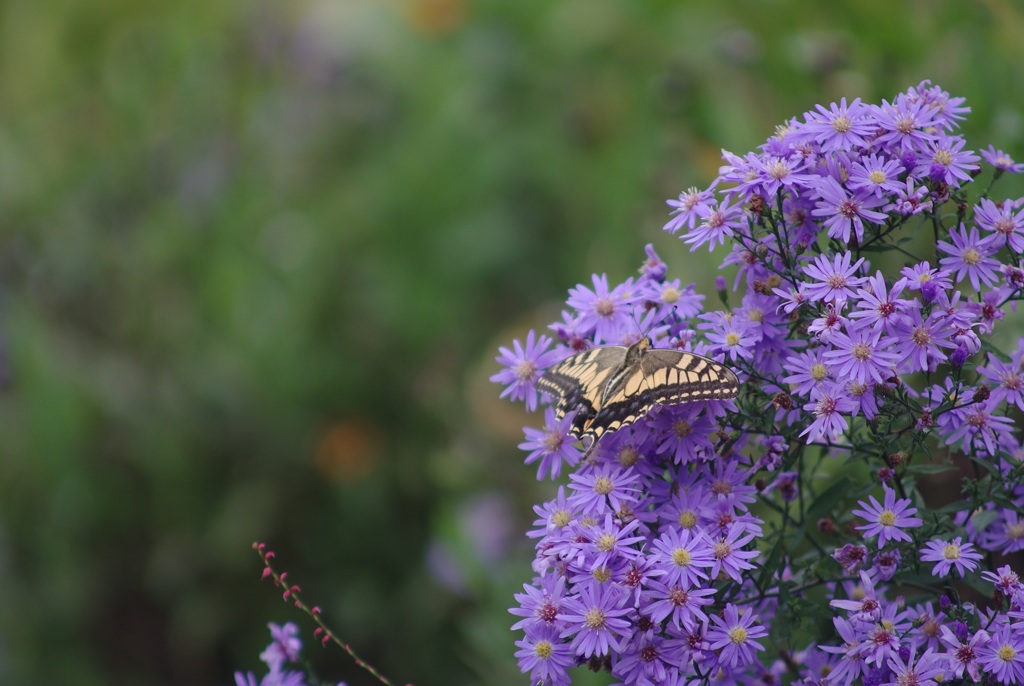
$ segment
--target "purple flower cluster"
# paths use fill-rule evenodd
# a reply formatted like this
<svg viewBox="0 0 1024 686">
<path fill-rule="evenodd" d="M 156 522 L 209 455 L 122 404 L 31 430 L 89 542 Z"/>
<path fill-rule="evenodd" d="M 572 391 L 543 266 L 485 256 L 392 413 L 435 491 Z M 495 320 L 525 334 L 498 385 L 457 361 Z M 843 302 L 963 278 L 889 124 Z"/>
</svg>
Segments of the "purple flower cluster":
<svg viewBox="0 0 1024 686">
<path fill-rule="evenodd" d="M 259 680 L 254 673 L 235 672 L 235 681 L 237 686 L 306 686 L 306 677 L 302 672 L 284 669 L 287 664 L 298 662 L 302 644 L 298 637 L 298 626 L 290 622 L 280 626 L 272 623 L 268 624 L 272 635 L 272 640 L 268 647 L 261 653 L 260 658 L 267 666 L 269 671 Z"/>
<path fill-rule="evenodd" d="M 1024 172 L 1024 167 L 994 147 L 974 154 L 956 131 L 970 108 L 927 81 L 879 104 L 843 100 L 792 119 L 755 153 L 725 155 L 719 176 L 704 192 L 692 187 L 673 202 L 667 229 L 691 248 L 732 246 L 721 267 L 735 271 L 736 306 L 705 312 L 702 295 L 670 278 L 667 266 L 651 248 L 638 276 L 613 285 L 604 274 L 572 290 L 554 339 L 533 334 L 497 359 L 507 368 L 491 378 L 531 408 L 543 401 L 534 383 L 547 367 L 590 346 L 630 344 L 647 330 L 657 346 L 697 352 L 732 367 L 744 385 L 737 400 L 657 406 L 635 424 L 603 436 L 587 461 L 569 433 L 571 416 L 558 420 L 548 407 L 543 430 L 527 429 L 528 463 L 539 462 L 538 478 L 559 476 L 563 464 L 576 469 L 556 499 L 537 507 L 535 578 L 517 598 L 519 663 L 536 684 L 567 684 L 572 666 L 604 667 L 624 684 L 766 683 L 924 685 L 968 679 L 983 683 L 1024 684 L 1024 583 L 998 558 L 1024 549 L 1024 446 L 1014 418 L 1024 411 L 1024 337 L 1010 351 L 1000 324 L 1024 294 L 1024 199 L 969 198 L 966 190 L 987 164 L 994 178 Z M 973 462 L 975 477 L 964 481 L 963 502 L 945 508 L 921 476 L 948 468 L 947 462 Z M 833 614 L 830 625 L 814 624 L 813 615 Z M 986 586 L 990 597 L 969 595 Z"/>
</svg>

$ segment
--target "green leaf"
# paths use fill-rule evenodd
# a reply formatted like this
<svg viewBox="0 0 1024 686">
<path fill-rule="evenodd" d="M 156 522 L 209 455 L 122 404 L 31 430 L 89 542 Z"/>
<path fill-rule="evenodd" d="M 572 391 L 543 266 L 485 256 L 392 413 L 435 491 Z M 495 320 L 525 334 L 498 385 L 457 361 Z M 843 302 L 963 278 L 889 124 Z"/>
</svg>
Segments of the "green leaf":
<svg viewBox="0 0 1024 686">
<path fill-rule="evenodd" d="M 910 465 L 906 470 L 907 473 L 928 474 L 938 474 L 956 471 L 956 466 L 949 464 L 941 464 L 923 463 Z"/>
<path fill-rule="evenodd" d="M 999 515 L 998 511 L 994 510 L 981 510 L 972 515 L 970 519 L 971 524 L 979 531 L 983 531 L 989 525 L 997 519 Z"/>
<path fill-rule="evenodd" d="M 758 578 L 757 584 L 760 589 L 766 589 L 771 580 L 772 574 L 780 567 L 779 563 L 783 555 L 785 548 L 783 538 L 780 537 L 769 554 Z"/>
<path fill-rule="evenodd" d="M 851 481 L 845 477 L 840 477 L 839 479 L 820 494 L 817 497 L 807 510 L 807 520 L 815 520 L 832 512 L 837 505 L 842 502 L 849 493 L 851 489 Z"/>
</svg>

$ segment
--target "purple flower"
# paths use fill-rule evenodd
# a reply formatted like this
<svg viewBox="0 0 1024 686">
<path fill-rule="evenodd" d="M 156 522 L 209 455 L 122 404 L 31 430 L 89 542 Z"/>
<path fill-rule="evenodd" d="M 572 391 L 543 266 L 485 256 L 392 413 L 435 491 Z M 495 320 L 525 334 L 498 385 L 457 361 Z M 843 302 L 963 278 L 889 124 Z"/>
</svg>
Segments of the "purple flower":
<svg viewBox="0 0 1024 686">
<path fill-rule="evenodd" d="M 820 145 L 823 152 L 847 150 L 857 147 L 866 147 L 873 128 L 869 108 L 863 104 L 859 98 L 847 105 L 846 99 L 842 98 L 839 104 L 833 103 L 827 109 L 821 105 L 816 106 L 817 112 L 806 112 L 805 122 L 797 127 L 796 135 L 800 139 L 812 139 Z"/>
<path fill-rule="evenodd" d="M 923 320 L 919 309 L 913 309 L 896 325 L 894 334 L 898 342 L 893 351 L 898 360 L 898 367 L 901 372 L 914 372 L 932 370 L 945 357 L 940 348 L 950 348 L 954 346 L 948 339 L 952 333 L 946 323 L 946 318 L 940 310 L 933 310 L 926 320 Z"/>
<path fill-rule="evenodd" d="M 987 150 L 981 150 L 981 156 L 990 164 L 1000 172 L 1007 171 L 1011 173 L 1024 173 L 1024 164 L 1017 163 L 1006 153 L 1001 150 L 996 150 L 991 144 Z"/>
<path fill-rule="evenodd" d="M 882 209 L 886 212 L 897 212 L 904 216 L 916 215 L 931 210 L 933 205 L 929 197 L 929 192 L 926 186 L 916 186 L 913 177 L 908 177 L 905 182 L 896 192 L 894 201 Z"/>
<path fill-rule="evenodd" d="M 992 232 L 991 238 L 995 246 L 1002 247 L 1007 244 L 1010 250 L 1018 254 L 1024 251 L 1024 203 L 1006 200 L 998 204 L 987 198 L 982 198 L 975 208 L 974 219 L 978 227 L 984 230 Z"/>
<path fill-rule="evenodd" d="M 545 428 L 540 430 L 525 426 L 524 431 L 527 440 L 519 445 L 519 449 L 531 451 L 524 460 L 527 465 L 540 460 L 536 479 L 542 480 L 547 472 L 553 480 L 560 475 L 563 461 L 571 468 L 578 463 L 581 457 L 580 451 L 574 446 L 575 440 L 569 433 L 576 413 L 571 411 L 560 420 L 556 420 L 554 408 L 549 407 L 545 409 Z"/>
<path fill-rule="evenodd" d="M 975 633 L 962 638 L 956 636 L 948 626 L 941 626 L 941 641 L 948 647 L 949 664 L 957 678 L 964 678 L 965 671 L 974 681 L 980 681 L 980 666 L 978 660 L 980 650 L 990 641 L 990 635 L 985 630 L 979 630 Z"/>
<path fill-rule="evenodd" d="M 863 644 L 862 653 L 866 664 L 882 667 L 891 658 L 896 656 L 900 646 L 899 636 L 910 626 L 903 627 L 896 624 L 900 619 L 897 614 L 901 610 L 894 604 L 883 606 L 880 619 L 876 622 L 868 625 L 866 639 Z"/>
<path fill-rule="evenodd" d="M 997 590 L 1008 596 L 1012 595 L 1015 591 L 1024 590 L 1024 584 L 1021 583 L 1019 575 L 1011 569 L 1010 565 L 1005 565 L 997 569 L 995 573 L 988 571 L 982 571 L 982 578 L 994 584 Z"/>
<path fill-rule="evenodd" d="M 937 291 L 952 288 L 952 282 L 947 271 L 931 268 L 928 262 L 923 262 L 911 267 L 906 267 L 901 270 L 903 278 L 896 284 L 905 286 L 908 290 L 921 290 L 928 286 L 932 286 Z"/>
<path fill-rule="evenodd" d="M 566 497 L 564 487 L 560 485 L 557 498 L 546 503 L 542 506 L 534 506 L 534 512 L 540 517 L 534 521 L 534 525 L 539 528 L 528 532 L 527 535 L 532 538 L 539 538 L 547 535 L 556 534 L 562 531 L 576 520 L 578 516 L 575 509 Z"/>
<path fill-rule="evenodd" d="M 936 135 L 929 130 L 935 125 L 932 113 L 921 100 L 914 100 L 902 94 L 891 104 L 883 99 L 881 106 L 874 109 L 874 117 L 879 128 L 883 132 L 874 141 L 874 145 L 896 151 L 909 151 L 921 149 L 925 143 L 935 139 Z"/>
<path fill-rule="evenodd" d="M 933 653 L 928 649 L 915 661 L 915 647 L 912 643 L 909 648 L 909 656 L 904 660 L 899 654 L 891 656 L 887 661 L 887 665 L 892 672 L 892 680 L 888 682 L 896 686 L 908 685 L 921 686 L 936 686 L 942 679 L 945 669 L 945 661 L 942 656 Z"/>
<path fill-rule="evenodd" d="M 842 415 L 851 413 L 858 404 L 847 396 L 841 385 L 832 383 L 815 387 L 810 394 L 810 402 L 802 407 L 811 412 L 815 418 L 813 422 L 801 432 L 800 436 L 808 435 L 807 442 L 811 443 L 819 439 L 828 442 L 833 441 L 849 427 L 847 421 Z"/>
<path fill-rule="evenodd" d="M 709 251 L 713 250 L 716 244 L 724 244 L 727 237 L 732 237 L 735 231 L 746 229 L 747 221 L 743 214 L 742 205 L 737 202 L 731 204 L 727 199 L 723 199 L 717 206 L 707 207 L 698 207 L 697 212 L 703 219 L 702 223 L 688 232 L 684 238 L 684 242 L 691 246 L 691 251 L 696 249 L 705 243 L 709 243 Z"/>
<path fill-rule="evenodd" d="M 1005 622 L 999 626 L 991 636 L 990 641 L 978 650 L 978 660 L 984 671 L 993 676 L 1000 684 L 1019 684 L 1024 683 L 1024 625 Z"/>
<path fill-rule="evenodd" d="M 861 582 L 859 586 L 847 590 L 852 599 L 835 599 L 830 601 L 830 606 L 851 612 L 850 620 L 859 623 L 875 623 L 881 618 L 882 608 L 879 598 L 882 594 L 876 592 L 873 578 L 866 572 L 862 570 L 859 575 Z"/>
<path fill-rule="evenodd" d="M 627 683 L 642 686 L 683 686 L 684 683 L 680 667 L 690 661 L 690 648 L 684 638 L 662 638 L 661 636 L 644 634 L 639 636 L 624 656 L 613 665 L 612 674 Z"/>
<path fill-rule="evenodd" d="M 991 392 L 990 400 L 994 403 L 1004 402 L 1015 405 L 1024 411 L 1024 374 L 1018 359 L 1009 364 L 1001 361 L 990 353 L 988 359 L 988 366 L 980 366 L 976 369 L 981 375 L 996 383 Z"/>
<path fill-rule="evenodd" d="M 701 218 L 711 213 L 711 208 L 714 203 L 713 186 L 701 192 L 693 186 L 680 194 L 678 200 L 666 200 L 667 204 L 674 208 L 671 213 L 672 219 L 665 225 L 664 230 L 675 235 L 684 225 L 692 230 L 696 227 Z"/>
<path fill-rule="evenodd" d="M 585 658 L 608 655 L 612 649 L 621 653 L 620 639 L 628 630 L 631 623 L 622 617 L 632 612 L 632 607 L 623 607 L 623 602 L 628 596 L 621 587 L 597 584 L 583 587 L 578 596 L 569 596 L 562 602 L 562 612 L 557 616 L 558 620 L 565 623 L 566 627 L 559 635 L 563 638 L 574 636 L 571 647 L 575 654 Z"/>
<path fill-rule="evenodd" d="M 715 589 L 669 583 L 659 579 L 648 579 L 648 589 L 642 592 L 640 608 L 644 613 L 649 615 L 652 621 L 659 623 L 669 618 L 673 626 L 682 631 L 694 631 L 699 624 L 707 624 L 708 618 L 701 608 L 713 603 L 711 596 L 716 593 Z"/>
<path fill-rule="evenodd" d="M 1000 263 L 990 256 L 997 250 L 991 236 L 982 241 L 976 227 L 971 227 L 970 232 L 961 224 L 959 234 L 956 229 L 950 229 L 951 244 L 944 241 L 938 241 L 937 249 L 952 256 L 940 258 L 940 266 L 954 273 L 957 281 L 969 278 L 972 286 L 976 291 L 981 291 L 981 282 L 991 287 L 999 282 L 998 272 Z"/>
<path fill-rule="evenodd" d="M 921 519 L 913 516 L 918 510 L 911 505 L 911 500 L 907 498 L 897 500 L 895 492 L 887 486 L 883 486 L 884 497 L 882 505 L 873 496 L 869 496 L 870 504 L 863 501 L 858 502 L 861 508 L 853 510 L 853 514 L 867 521 L 866 525 L 856 526 L 867 538 L 878 537 L 878 548 L 880 549 L 889 541 L 912 541 L 911 537 L 901 529 L 919 527 L 923 523 Z"/>
<path fill-rule="evenodd" d="M 818 256 L 813 263 L 803 268 L 804 273 L 816 282 L 809 285 L 806 291 L 807 298 L 811 300 L 839 303 L 843 303 L 855 294 L 855 289 L 863 283 L 865 278 L 853 276 L 864 262 L 863 257 L 851 265 L 852 255 L 849 251 L 837 255 L 830 261 L 828 255 L 824 254 Z"/>
<path fill-rule="evenodd" d="M 631 278 L 609 291 L 607 275 L 592 275 L 593 291 L 582 285 L 570 289 L 566 304 L 578 311 L 580 315 L 579 323 L 582 328 L 594 331 L 596 339 L 603 341 L 612 341 L 619 329 L 632 325 L 632 306 L 637 300 Z"/>
<path fill-rule="evenodd" d="M 903 320 L 906 312 L 910 309 L 911 305 L 910 301 L 899 298 L 905 287 L 905 283 L 895 283 L 890 291 L 887 287 L 885 278 L 881 271 L 877 271 L 875 275 L 867 278 L 865 287 L 858 290 L 856 309 L 850 313 L 850 319 L 855 320 L 858 326 L 868 326 L 876 330 L 891 332 L 895 324 Z"/>
<path fill-rule="evenodd" d="M 833 177 L 822 177 L 815 189 L 820 200 L 811 214 L 816 217 L 827 217 L 823 224 L 828 230 L 828 236 L 847 243 L 851 243 L 851 232 L 858 243 L 863 242 L 864 220 L 877 224 L 884 223 L 886 214 L 871 209 L 886 204 L 885 198 L 875 196 L 870 190 L 859 190 L 849 194 Z"/>
<path fill-rule="evenodd" d="M 826 303 L 823 316 L 814 319 L 808 327 L 808 333 L 814 336 L 820 341 L 824 343 L 829 343 L 834 335 L 844 329 L 848 327 L 848 319 L 842 315 L 842 310 L 846 303 L 841 303 L 837 305 L 830 303 Z"/>
<path fill-rule="evenodd" d="M 560 640 L 557 630 L 547 625 L 528 627 L 524 639 L 516 641 L 515 645 L 520 649 L 514 653 L 522 673 L 530 672 L 531 684 L 549 684 L 553 686 L 563 686 L 570 683 L 569 668 L 575 666 L 575 658 L 569 645 Z"/>
<path fill-rule="evenodd" d="M 897 355 L 890 351 L 895 341 L 892 337 L 865 329 L 853 330 L 849 336 L 836 332 L 829 341 L 834 349 L 824 353 L 823 357 L 836 377 L 851 379 L 863 385 L 871 381 L 882 383 L 892 372 L 898 359 Z"/>
<path fill-rule="evenodd" d="M 857 571 L 864 563 L 867 559 L 868 551 L 864 545 L 848 543 L 835 550 L 832 556 L 843 568 L 846 573 L 852 573 Z"/>
<path fill-rule="evenodd" d="M 524 618 L 511 626 L 513 630 L 534 626 L 548 625 L 561 631 L 562 627 L 556 620 L 565 594 L 565 576 L 549 573 L 540 578 L 540 588 L 530 584 L 524 584 L 524 594 L 514 594 L 515 600 L 519 603 L 518 607 L 510 608 L 509 613 Z"/>
<path fill-rule="evenodd" d="M 546 368 L 557 362 L 561 355 L 555 351 L 547 351 L 552 339 L 543 335 L 536 338 L 533 329 L 527 335 L 525 348 L 518 340 L 513 341 L 514 352 L 504 347 L 498 348 L 501 354 L 495 359 L 507 368 L 489 378 L 491 382 L 502 384 L 506 387 L 499 396 L 503 398 L 510 396 L 512 400 L 524 400 L 529 411 L 533 411 L 537 407 L 538 395 L 535 384 Z"/>
<path fill-rule="evenodd" d="M 898 161 L 872 154 L 870 156 L 864 157 L 854 163 L 848 184 L 852 190 L 862 190 L 880 198 L 884 198 L 896 192 L 905 185 L 898 179 L 903 171 L 902 165 Z"/>
<path fill-rule="evenodd" d="M 963 543 L 961 537 L 957 537 L 950 541 L 944 541 L 940 539 L 931 539 L 921 550 L 921 562 L 937 562 L 932 571 L 933 576 L 945 577 L 954 569 L 962 579 L 968 571 L 972 571 L 977 568 L 977 561 L 983 559 L 983 555 L 975 551 L 972 543 Z"/>
<path fill-rule="evenodd" d="M 715 426 L 704 412 L 703 405 L 694 403 L 675 408 L 664 408 L 655 420 L 654 425 L 659 431 L 659 444 L 657 448 L 657 454 L 671 457 L 671 461 L 677 464 L 683 464 L 695 460 L 706 451 L 710 451 L 712 447 L 709 435 Z"/>
<path fill-rule="evenodd" d="M 768 155 L 754 161 L 752 166 L 761 173 L 757 190 L 767 197 L 775 197 L 780 189 L 787 189 L 791 195 L 799 189 L 807 186 L 814 177 L 803 172 L 806 165 L 799 157 L 784 158 L 776 155 Z"/>
<path fill-rule="evenodd" d="M 747 532 L 745 528 L 734 523 L 730 526 L 726 535 L 712 542 L 711 548 L 714 556 L 714 560 L 709 573 L 712 579 L 718 578 L 722 572 L 738 583 L 742 583 L 742 571 L 756 568 L 747 561 L 757 558 L 761 553 L 757 550 L 742 550 L 755 539 L 755 534 Z"/>
<path fill-rule="evenodd" d="M 596 467 L 584 473 L 577 472 L 570 475 L 570 488 L 576 492 L 568 499 L 571 505 L 588 514 L 603 514 L 610 503 L 612 511 L 619 512 L 627 505 L 634 505 L 637 501 L 640 487 L 639 478 L 632 468 L 624 469 L 612 464 L 605 464 Z"/>
<path fill-rule="evenodd" d="M 764 626 L 752 626 L 757 616 L 748 607 L 742 611 L 735 605 L 728 602 L 722 616 L 712 615 L 710 620 L 714 626 L 708 630 L 707 637 L 711 650 L 721 650 L 719 657 L 720 664 L 730 667 L 743 667 L 753 662 L 757 651 L 764 651 L 765 647 L 753 639 L 767 637 L 768 631 Z"/>
<path fill-rule="evenodd" d="M 898 549 L 881 551 L 875 558 L 871 570 L 880 580 L 885 581 L 891 580 L 902 563 L 902 556 Z"/>
<path fill-rule="evenodd" d="M 272 623 L 268 625 L 272 635 L 272 643 L 260 654 L 260 659 L 267 665 L 269 672 L 259 681 L 254 673 L 235 672 L 236 686 L 305 686 L 305 676 L 300 672 L 283 670 L 285 663 L 298 661 L 302 645 L 298 635 L 298 626 L 290 622 L 280 626 Z"/>
<path fill-rule="evenodd" d="M 654 541 L 651 557 L 663 572 L 661 580 L 668 585 L 680 585 L 688 588 L 700 585 L 701 580 L 707 580 L 708 574 L 704 571 L 714 565 L 714 555 L 709 543 L 704 534 L 688 529 L 677 529 L 672 527 Z"/>
<path fill-rule="evenodd" d="M 942 136 L 937 140 L 928 142 L 925 147 L 923 159 L 912 172 L 917 176 L 927 176 L 936 182 L 943 182 L 954 188 L 959 186 L 961 181 L 966 182 L 971 181 L 971 173 L 980 169 L 976 163 L 981 159 L 970 150 L 963 151 L 966 142 L 961 136 Z"/>
<path fill-rule="evenodd" d="M 591 549 L 587 551 L 590 562 L 588 569 L 592 572 L 623 560 L 634 561 L 640 556 L 640 551 L 632 546 L 645 540 L 643 535 L 632 535 L 640 525 L 640 520 L 635 519 L 625 524 L 621 524 L 614 520 L 611 513 L 606 513 L 603 525 L 596 525 L 586 531 L 585 535 L 590 544 Z"/>
<path fill-rule="evenodd" d="M 833 617 L 833 623 L 840 637 L 844 642 L 842 646 L 821 646 L 822 651 L 841 656 L 839 662 L 829 674 L 827 683 L 844 684 L 851 684 L 862 674 L 864 667 L 864 661 L 861 654 L 863 647 L 859 636 L 851 623 L 846 619 L 839 617 Z"/>
<path fill-rule="evenodd" d="M 725 354 L 733 361 L 741 359 L 752 359 L 754 346 L 760 342 L 762 337 L 760 327 L 752 325 L 749 320 L 745 320 L 724 312 L 703 313 L 700 317 L 708 322 L 700 324 L 698 328 L 710 330 L 706 337 L 713 351 Z"/>
<path fill-rule="evenodd" d="M 999 443 L 1003 439 L 1012 436 L 1014 428 L 1013 420 L 1004 416 L 992 415 L 992 408 L 995 404 L 990 400 L 984 403 L 972 405 L 962 411 L 963 421 L 953 428 L 946 438 L 946 444 L 951 445 L 962 441 L 961 450 L 968 452 L 974 447 L 979 450 L 983 449 L 990 455 L 996 455 Z"/>
<path fill-rule="evenodd" d="M 651 282 L 640 294 L 648 301 L 647 306 L 654 305 L 656 310 L 655 319 L 660 320 L 672 314 L 681 319 L 688 319 L 696 316 L 702 311 L 705 295 L 696 293 L 694 283 L 683 288 L 679 279 L 669 281 Z"/>
</svg>

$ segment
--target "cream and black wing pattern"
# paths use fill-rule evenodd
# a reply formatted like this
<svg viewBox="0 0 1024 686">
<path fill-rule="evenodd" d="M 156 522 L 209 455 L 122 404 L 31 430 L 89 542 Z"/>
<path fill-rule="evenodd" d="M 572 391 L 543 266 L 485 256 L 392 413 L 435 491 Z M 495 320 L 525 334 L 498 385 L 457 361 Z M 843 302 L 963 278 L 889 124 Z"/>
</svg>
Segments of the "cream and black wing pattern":
<svg viewBox="0 0 1024 686">
<path fill-rule="evenodd" d="M 590 436 L 596 441 L 605 433 L 635 422 L 657 404 L 676 404 L 694 401 L 734 398 L 739 392 L 739 380 L 733 372 L 721 364 L 697 354 L 675 350 L 651 348 L 651 339 L 645 338 L 630 346 L 612 346 L 595 348 L 570 357 L 548 370 L 537 382 L 538 389 L 558 399 L 555 415 L 560 418 L 575 410 L 571 432 L 579 439 Z"/>
</svg>

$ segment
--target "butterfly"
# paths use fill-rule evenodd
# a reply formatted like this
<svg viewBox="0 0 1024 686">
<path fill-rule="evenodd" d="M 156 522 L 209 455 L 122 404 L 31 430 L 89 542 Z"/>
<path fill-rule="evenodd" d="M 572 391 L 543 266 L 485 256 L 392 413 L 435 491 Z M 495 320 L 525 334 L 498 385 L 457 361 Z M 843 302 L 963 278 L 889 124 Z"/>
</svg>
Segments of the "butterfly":
<svg viewBox="0 0 1024 686">
<path fill-rule="evenodd" d="M 592 438 L 587 454 L 592 451 L 603 434 L 638 421 L 657 405 L 683 403 L 692 401 L 733 398 L 738 394 L 740 383 L 735 373 L 723 365 L 698 354 L 675 350 L 654 348 L 648 336 L 629 346 L 610 346 L 594 348 L 572 356 L 551 368 L 536 381 L 538 389 L 557 399 L 556 416 L 561 419 L 570 412 L 576 412 L 569 431 L 578 439 Z"/>
</svg>

